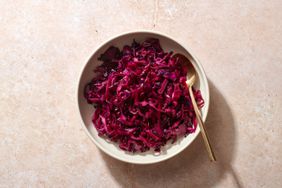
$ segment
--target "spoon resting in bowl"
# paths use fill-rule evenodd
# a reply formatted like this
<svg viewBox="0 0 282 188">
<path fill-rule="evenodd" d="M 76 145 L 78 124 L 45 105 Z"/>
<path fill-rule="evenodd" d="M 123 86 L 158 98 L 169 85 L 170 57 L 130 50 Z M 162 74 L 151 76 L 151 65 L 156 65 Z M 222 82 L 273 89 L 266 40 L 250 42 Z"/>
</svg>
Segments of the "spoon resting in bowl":
<svg viewBox="0 0 282 188">
<path fill-rule="evenodd" d="M 188 80 L 186 81 L 186 85 L 187 83 L 189 89 L 189 93 L 191 98 L 192 103 L 196 116 L 200 129 L 209 157 L 211 161 L 216 161 L 216 159 L 212 148 L 210 142 L 209 138 L 202 119 L 200 110 L 199 109 L 194 96 L 193 92 L 192 87 L 196 81 L 197 74 L 195 69 L 194 67 L 188 58 L 181 54 L 175 54 L 174 57 L 183 63 L 188 69 L 188 74 L 187 72 Z"/>
</svg>

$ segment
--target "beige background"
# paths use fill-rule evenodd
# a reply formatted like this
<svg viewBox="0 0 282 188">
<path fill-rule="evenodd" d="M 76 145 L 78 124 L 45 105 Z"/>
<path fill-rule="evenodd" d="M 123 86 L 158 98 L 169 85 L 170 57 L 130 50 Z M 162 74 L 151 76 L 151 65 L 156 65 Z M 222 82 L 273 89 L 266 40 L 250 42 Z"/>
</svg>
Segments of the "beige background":
<svg viewBox="0 0 282 188">
<path fill-rule="evenodd" d="M 282 96 L 282 0 L 216 1 L 199 0 L 195 1 L 114 1 L 104 0 L 100 1 L 86 0 L 60 1 L 20 0 L 12 1 L 0 0 L 0 165 L 0 187 L 155 187 L 254 187 L 277 188 L 282 187 Z M 80 125 L 81 121 L 77 111 L 75 91 L 81 69 L 96 47 L 108 38 L 126 31 L 139 29 L 149 29 L 163 32 L 186 44 L 202 63 L 209 79 L 211 92 L 211 105 L 207 125 L 218 160 L 217 164 L 211 164 L 208 159 L 200 136 L 187 150 L 170 160 L 154 165 L 142 166 L 123 163 L 109 157 L 99 151 L 86 135 Z"/>
</svg>

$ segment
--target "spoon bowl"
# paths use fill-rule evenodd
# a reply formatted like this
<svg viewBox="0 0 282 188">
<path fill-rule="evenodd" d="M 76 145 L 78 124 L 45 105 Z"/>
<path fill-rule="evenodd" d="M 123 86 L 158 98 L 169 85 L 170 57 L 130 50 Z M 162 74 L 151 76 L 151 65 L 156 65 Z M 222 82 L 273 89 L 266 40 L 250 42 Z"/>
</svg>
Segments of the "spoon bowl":
<svg viewBox="0 0 282 188">
<path fill-rule="evenodd" d="M 181 62 L 181 64 L 185 65 L 187 67 L 188 71 L 187 76 L 188 80 L 185 82 L 189 85 L 188 86 L 192 85 L 191 86 L 196 82 L 197 73 L 194 67 L 190 61 L 187 57 L 181 54 L 178 53 L 173 56 L 173 57 L 177 59 Z"/>
</svg>

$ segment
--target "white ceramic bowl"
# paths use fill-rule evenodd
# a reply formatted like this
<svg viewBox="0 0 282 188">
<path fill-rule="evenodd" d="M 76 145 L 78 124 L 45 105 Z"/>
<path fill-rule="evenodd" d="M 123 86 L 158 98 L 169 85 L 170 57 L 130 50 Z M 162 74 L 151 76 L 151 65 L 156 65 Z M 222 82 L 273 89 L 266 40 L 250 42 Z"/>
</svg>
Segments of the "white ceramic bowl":
<svg viewBox="0 0 282 188">
<path fill-rule="evenodd" d="M 134 38 L 137 42 L 141 42 L 148 38 L 159 38 L 162 48 L 166 51 L 173 51 L 176 53 L 180 53 L 189 58 L 195 67 L 198 74 L 198 81 L 195 86 L 196 88 L 200 89 L 205 103 L 204 107 L 201 109 L 204 122 L 207 116 L 209 105 L 209 91 L 207 79 L 203 69 L 199 62 L 189 53 L 186 47 L 168 36 L 152 31 L 138 31 L 136 32 L 131 32 L 119 35 L 109 40 L 97 48 L 94 53 L 84 67 L 80 77 L 78 89 L 78 106 L 83 123 L 83 127 L 90 138 L 102 151 L 115 158 L 125 162 L 140 164 L 149 164 L 163 161 L 172 157 L 184 150 L 186 147 L 190 145 L 200 132 L 199 125 L 194 134 L 191 134 L 186 137 L 180 138 L 175 144 L 168 144 L 162 148 L 160 155 L 156 155 L 151 151 L 144 153 L 129 153 L 122 150 L 115 144 L 107 141 L 104 139 L 98 136 L 97 132 L 91 120 L 94 110 L 93 106 L 88 104 L 85 99 L 83 94 L 85 85 L 94 77 L 93 69 L 102 63 L 96 59 L 111 45 L 121 48 L 127 44 L 131 44 Z"/>
</svg>

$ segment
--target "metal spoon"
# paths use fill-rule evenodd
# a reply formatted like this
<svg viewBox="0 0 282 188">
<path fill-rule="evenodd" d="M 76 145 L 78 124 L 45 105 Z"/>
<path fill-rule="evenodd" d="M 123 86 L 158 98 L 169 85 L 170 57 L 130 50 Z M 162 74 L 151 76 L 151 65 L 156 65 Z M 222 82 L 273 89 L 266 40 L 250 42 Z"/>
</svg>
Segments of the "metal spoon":
<svg viewBox="0 0 282 188">
<path fill-rule="evenodd" d="M 196 116 L 197 120 L 199 124 L 201 133 L 207 150 L 209 157 L 211 161 L 216 161 L 216 159 L 214 153 L 212 149 L 208 135 L 203 122 L 200 111 L 196 102 L 194 96 L 193 92 L 192 87 L 196 81 L 196 78 L 197 74 L 195 69 L 193 65 L 188 58 L 181 54 L 176 54 L 172 57 L 177 58 L 178 58 L 178 61 L 181 61 L 188 69 L 188 79 L 186 82 L 188 86 L 189 90 L 189 94 L 190 94 L 193 106 Z"/>
</svg>

